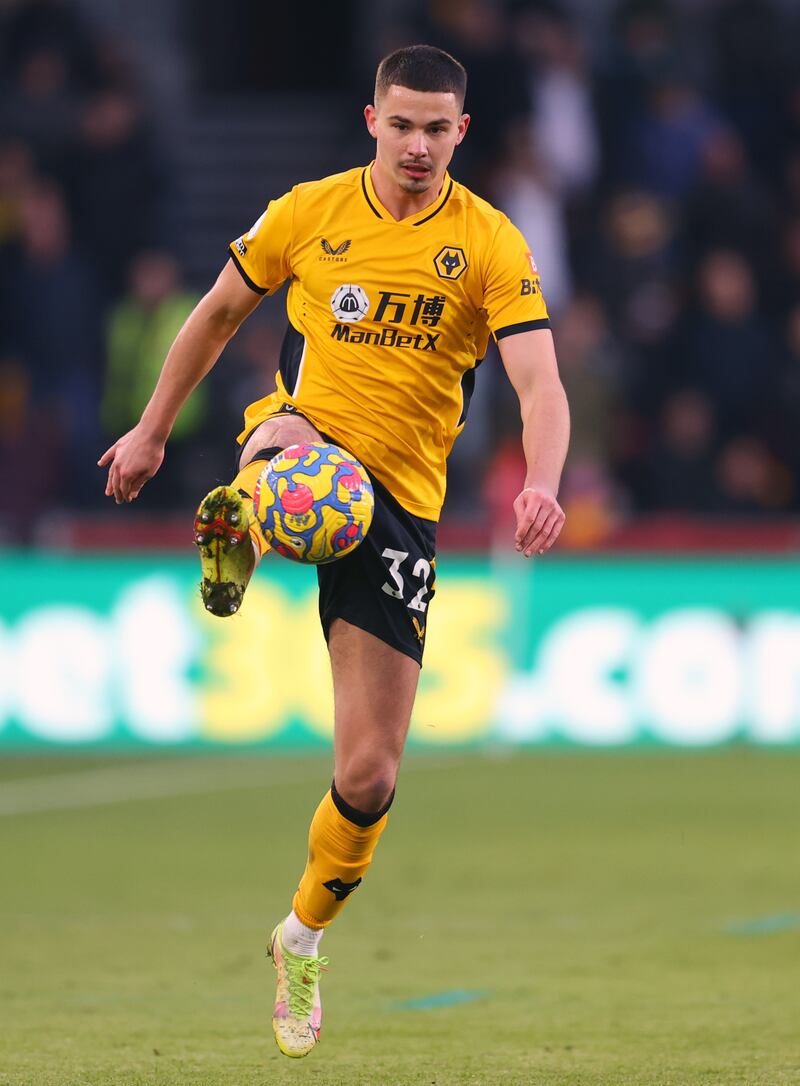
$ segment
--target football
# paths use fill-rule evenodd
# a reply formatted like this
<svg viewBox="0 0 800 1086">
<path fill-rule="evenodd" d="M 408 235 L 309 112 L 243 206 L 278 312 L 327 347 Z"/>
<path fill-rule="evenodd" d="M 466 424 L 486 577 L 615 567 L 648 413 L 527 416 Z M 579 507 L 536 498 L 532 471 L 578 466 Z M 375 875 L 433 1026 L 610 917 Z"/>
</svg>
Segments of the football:
<svg viewBox="0 0 800 1086">
<path fill-rule="evenodd" d="M 374 491 L 366 470 L 353 456 L 335 445 L 317 442 L 292 445 L 268 462 L 257 482 L 253 499 L 256 516 L 267 539 L 278 554 L 295 561 L 312 564 L 324 564 L 338 559 L 350 553 L 363 541 L 372 521 L 374 509 Z"/>
</svg>

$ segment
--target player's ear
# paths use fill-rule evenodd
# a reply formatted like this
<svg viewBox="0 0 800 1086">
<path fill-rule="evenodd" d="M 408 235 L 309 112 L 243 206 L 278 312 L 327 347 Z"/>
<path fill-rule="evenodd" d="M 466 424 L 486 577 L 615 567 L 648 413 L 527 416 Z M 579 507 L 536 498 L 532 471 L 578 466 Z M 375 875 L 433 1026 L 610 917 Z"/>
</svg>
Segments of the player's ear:
<svg viewBox="0 0 800 1086">
<path fill-rule="evenodd" d="M 364 111 L 364 115 L 367 127 L 370 134 L 373 138 L 377 138 L 376 113 L 374 105 L 370 104 L 365 107 Z"/>
<path fill-rule="evenodd" d="M 470 124 L 471 118 L 470 114 L 462 114 L 459 120 L 456 142 L 456 145 L 460 144 L 464 137 Z"/>
</svg>

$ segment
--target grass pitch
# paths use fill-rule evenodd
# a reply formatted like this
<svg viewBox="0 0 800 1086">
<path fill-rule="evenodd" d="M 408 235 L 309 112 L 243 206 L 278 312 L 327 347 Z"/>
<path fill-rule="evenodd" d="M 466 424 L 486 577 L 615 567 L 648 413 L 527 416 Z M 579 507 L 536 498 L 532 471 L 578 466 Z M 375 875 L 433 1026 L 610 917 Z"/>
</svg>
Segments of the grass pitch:
<svg viewBox="0 0 800 1086">
<path fill-rule="evenodd" d="M 307 823 L 330 775 L 327 758 L 92 759 L 6 757 L 0 767 L 0 1083 L 27 1086 L 318 1084 L 322 1086 L 482 1086 L 528 1084 L 547 1086 L 780 1086 L 800 1083 L 800 756 L 735 750 L 718 753 L 533 753 L 495 759 L 471 755 L 408 758 L 395 809 L 370 874 L 322 945 L 332 963 L 323 985 L 325 1016 L 322 1044 L 303 1062 L 280 1057 L 271 1037 L 272 969 L 263 957 L 266 935 L 286 909 L 303 864 Z"/>
</svg>

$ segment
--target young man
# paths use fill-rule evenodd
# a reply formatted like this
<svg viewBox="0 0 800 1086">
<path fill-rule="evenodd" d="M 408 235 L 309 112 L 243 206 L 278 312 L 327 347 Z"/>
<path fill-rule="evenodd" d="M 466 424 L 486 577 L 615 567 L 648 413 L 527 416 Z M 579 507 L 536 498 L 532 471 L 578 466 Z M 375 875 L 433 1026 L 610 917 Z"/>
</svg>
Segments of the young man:
<svg viewBox="0 0 800 1086">
<path fill-rule="evenodd" d="M 376 488 L 376 512 L 367 538 L 350 556 L 319 568 L 320 614 L 332 665 L 335 704 L 334 779 L 311 822 L 307 864 L 289 914 L 270 938 L 278 988 L 272 1026 L 282 1052 L 302 1057 L 317 1043 L 321 1021 L 318 947 L 324 930 L 361 882 L 387 820 L 421 667 L 428 605 L 433 595 L 435 532 L 445 490 L 445 460 L 466 416 L 476 370 L 492 333 L 521 405 L 527 476 L 516 502 L 516 549 L 528 557 L 551 548 L 565 520 L 556 495 L 568 441 L 569 420 L 537 271 L 525 240 L 505 216 L 449 178 L 447 167 L 470 122 L 463 110 L 467 74 L 451 56 L 430 46 L 412 46 L 389 55 L 378 67 L 374 104 L 365 108 L 366 125 L 377 144 L 373 164 L 297 187 L 271 204 L 249 232 L 231 244 L 229 260 L 210 292 L 198 304 L 168 353 L 155 391 L 138 425 L 107 451 L 98 463 L 109 466 L 106 493 L 119 503 L 133 500 L 161 464 L 168 435 L 183 403 L 259 300 L 290 278 L 287 330 L 275 392 L 247 408 L 239 445 L 238 474 L 229 487 L 217 487 L 201 503 L 194 525 L 203 573 L 201 590 L 207 609 L 221 617 L 237 611 L 256 562 L 270 549 L 252 513 L 255 483 L 269 459 L 290 445 L 325 438 L 342 445 L 365 465 Z"/>
</svg>

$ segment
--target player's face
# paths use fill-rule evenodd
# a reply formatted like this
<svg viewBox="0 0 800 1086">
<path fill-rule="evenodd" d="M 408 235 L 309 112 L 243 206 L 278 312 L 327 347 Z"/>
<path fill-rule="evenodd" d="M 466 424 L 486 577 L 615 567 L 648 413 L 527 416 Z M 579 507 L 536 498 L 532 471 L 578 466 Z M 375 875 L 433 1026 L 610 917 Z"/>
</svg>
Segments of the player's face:
<svg viewBox="0 0 800 1086">
<path fill-rule="evenodd" d="M 365 113 L 368 129 L 377 142 L 376 162 L 386 177 L 390 178 L 405 192 L 412 195 L 425 193 L 430 189 L 434 197 L 441 186 L 444 174 L 456 147 L 463 139 L 470 120 L 469 115 L 461 113 L 460 104 L 454 93 L 416 91 L 392 84 L 375 106 L 366 106 Z"/>
</svg>

